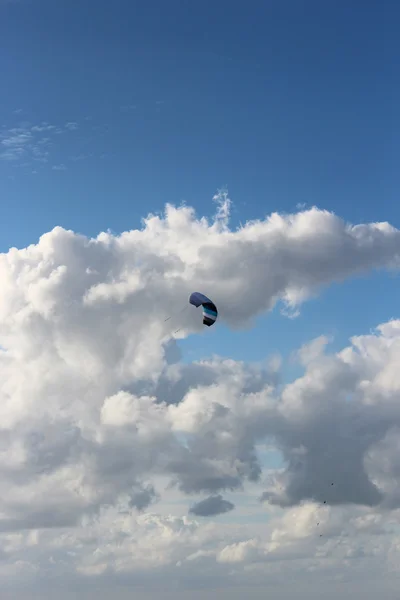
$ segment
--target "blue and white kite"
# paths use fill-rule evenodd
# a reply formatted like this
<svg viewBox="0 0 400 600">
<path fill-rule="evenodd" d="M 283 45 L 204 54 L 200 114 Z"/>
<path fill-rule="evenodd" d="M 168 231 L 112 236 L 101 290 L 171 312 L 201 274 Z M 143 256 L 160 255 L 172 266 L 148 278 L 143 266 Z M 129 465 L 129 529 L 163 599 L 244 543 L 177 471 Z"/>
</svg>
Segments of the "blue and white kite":
<svg viewBox="0 0 400 600">
<path fill-rule="evenodd" d="M 213 325 L 217 319 L 218 313 L 217 308 L 213 302 L 209 298 L 203 294 L 198 292 L 191 293 L 189 300 L 190 304 L 194 305 L 196 307 L 202 306 L 203 310 L 203 324 L 209 326 Z"/>
</svg>

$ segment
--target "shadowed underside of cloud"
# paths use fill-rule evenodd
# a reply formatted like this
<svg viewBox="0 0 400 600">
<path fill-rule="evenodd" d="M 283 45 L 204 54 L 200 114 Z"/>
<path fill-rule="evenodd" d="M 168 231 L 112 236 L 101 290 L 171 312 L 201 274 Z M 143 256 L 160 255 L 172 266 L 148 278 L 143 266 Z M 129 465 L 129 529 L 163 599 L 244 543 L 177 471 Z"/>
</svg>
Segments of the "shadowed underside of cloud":
<svg viewBox="0 0 400 600">
<path fill-rule="evenodd" d="M 220 495 L 211 496 L 197 503 L 191 508 L 189 512 L 197 516 L 204 516 L 202 517 L 213 516 L 225 513 L 230 511 L 234 509 L 234 504 L 226 500 Z"/>
<path fill-rule="evenodd" d="M 391 537 L 391 551 L 381 530 L 383 515 L 395 514 L 400 505 L 399 402 L 400 321 L 383 324 L 372 334 L 352 339 L 349 346 L 336 354 L 326 354 L 322 337 L 297 353 L 305 373 L 291 384 L 279 385 L 275 374 L 259 366 L 217 357 L 187 365 L 180 362 L 175 340 L 202 331 L 200 312 L 188 305 L 188 295 L 196 289 L 207 294 L 218 304 L 220 320 L 234 327 L 249 325 L 254 317 L 282 300 L 292 312 L 321 286 L 375 268 L 397 268 L 400 245 L 400 232 L 388 224 L 347 225 L 331 213 L 314 209 L 291 215 L 273 215 L 263 221 L 250 222 L 237 232 L 229 229 L 229 200 L 221 196 L 214 221 L 196 218 L 192 209 L 168 206 L 164 216 L 148 216 L 141 229 L 115 236 L 103 233 L 93 240 L 58 227 L 42 236 L 38 244 L 0 255 L 0 460 L 0 548 L 8 558 L 0 564 L 0 576 L 46 570 L 50 555 L 59 569 L 93 575 L 109 572 L 122 573 L 182 564 L 215 569 L 231 563 L 257 565 L 307 555 L 310 561 L 327 564 L 315 548 L 316 522 L 323 524 L 325 536 L 339 536 L 352 514 L 354 532 L 379 528 L 384 556 L 399 556 L 395 538 Z M 184 513 L 195 500 L 190 513 L 202 516 L 218 514 L 234 508 L 221 495 L 224 490 L 242 490 L 247 485 L 255 486 L 273 514 L 288 506 L 261 539 L 255 531 L 235 529 L 228 541 L 224 527 L 144 512 L 152 505 L 162 506 L 164 492 L 157 483 L 161 476 L 184 504 Z M 265 443 L 276 448 L 283 457 L 283 468 L 266 474 L 256 449 Z M 373 552 L 368 542 L 353 546 L 348 541 L 336 553 L 337 560 L 347 560 L 340 552 Z M 211 495 L 200 502 L 196 495 Z"/>
</svg>

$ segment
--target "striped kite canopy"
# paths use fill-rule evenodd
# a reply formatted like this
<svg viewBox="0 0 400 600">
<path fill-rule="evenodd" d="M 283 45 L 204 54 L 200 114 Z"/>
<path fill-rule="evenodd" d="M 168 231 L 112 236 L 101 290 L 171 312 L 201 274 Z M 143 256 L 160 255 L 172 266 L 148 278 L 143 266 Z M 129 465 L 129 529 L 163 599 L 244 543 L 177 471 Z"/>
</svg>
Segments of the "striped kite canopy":
<svg viewBox="0 0 400 600">
<path fill-rule="evenodd" d="M 203 325 L 210 326 L 214 324 L 217 318 L 218 314 L 217 308 L 213 302 L 208 297 L 203 294 L 199 292 L 195 292 L 190 295 L 189 302 L 196 307 L 202 306 L 203 312 Z"/>
</svg>

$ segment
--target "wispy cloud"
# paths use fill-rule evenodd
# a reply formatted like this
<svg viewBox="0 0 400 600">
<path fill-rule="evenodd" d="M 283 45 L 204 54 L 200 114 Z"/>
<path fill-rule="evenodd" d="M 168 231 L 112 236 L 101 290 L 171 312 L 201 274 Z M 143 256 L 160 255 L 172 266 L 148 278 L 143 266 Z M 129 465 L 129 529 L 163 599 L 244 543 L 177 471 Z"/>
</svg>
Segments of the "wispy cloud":
<svg viewBox="0 0 400 600">
<path fill-rule="evenodd" d="M 82 161 L 87 159 L 93 157 L 93 153 L 85 153 L 87 154 L 82 153 L 81 154 L 75 155 L 71 157 L 71 160 L 75 162 Z"/>
<path fill-rule="evenodd" d="M 32 140 L 32 135 L 30 131 L 24 128 L 12 128 L 6 133 L 8 134 L 2 136 L 1 143 L 2 151 L 0 154 L 0 158 L 7 160 L 17 160 L 25 155 Z"/>
<path fill-rule="evenodd" d="M 27 166 L 32 168 L 32 162 L 45 164 L 49 162 L 52 149 L 55 145 L 56 136 L 69 131 L 74 131 L 78 128 L 78 124 L 72 121 L 68 122 L 62 128 L 58 125 L 50 123 L 46 121 L 35 124 L 23 122 L 16 127 L 4 128 L 0 133 L 0 160 L 13 162 L 17 166 L 22 167 Z M 56 165 L 57 170 L 63 170 L 64 165 Z M 23 109 L 16 109 L 14 113 L 19 114 Z"/>
<path fill-rule="evenodd" d="M 56 126 L 55 126 L 45 122 L 40 125 L 36 125 L 31 128 L 32 131 L 35 132 L 40 132 L 51 131 L 56 129 Z"/>
<path fill-rule="evenodd" d="M 33 160 L 43 163 L 47 163 L 49 159 L 50 153 L 49 147 L 52 145 L 50 138 L 46 137 L 47 138 L 42 138 L 37 141 L 32 147 L 32 156 Z"/>
<path fill-rule="evenodd" d="M 75 122 L 74 122 L 70 121 L 72 122 L 68 122 L 65 124 L 65 128 L 71 131 L 77 130 L 78 128 L 78 124 Z"/>
<path fill-rule="evenodd" d="M 127 104 L 129 105 L 124 105 L 120 107 L 120 110 L 123 112 L 127 112 L 135 110 L 137 108 L 136 104 Z"/>
<path fill-rule="evenodd" d="M 106 123 L 102 124 L 94 125 L 92 128 L 93 131 L 99 134 L 104 134 L 109 132 L 110 130 L 110 125 Z"/>
<path fill-rule="evenodd" d="M 13 126 L 0 126 L 0 162 L 7 163 L 14 167 L 27 168 L 30 173 L 47 165 L 50 170 L 61 171 L 66 170 L 69 162 L 74 163 L 92 158 L 105 158 L 106 155 L 90 151 L 89 146 L 96 142 L 96 138 L 105 136 L 110 132 L 111 126 L 106 123 L 89 123 L 93 117 L 87 116 L 82 124 L 72 120 L 60 124 L 48 121 L 30 122 L 24 119 L 18 119 Z M 62 135 L 68 136 L 68 148 L 63 146 Z M 14 114 L 19 114 L 23 109 L 15 109 Z M 72 151 L 70 145 L 73 141 Z"/>
</svg>

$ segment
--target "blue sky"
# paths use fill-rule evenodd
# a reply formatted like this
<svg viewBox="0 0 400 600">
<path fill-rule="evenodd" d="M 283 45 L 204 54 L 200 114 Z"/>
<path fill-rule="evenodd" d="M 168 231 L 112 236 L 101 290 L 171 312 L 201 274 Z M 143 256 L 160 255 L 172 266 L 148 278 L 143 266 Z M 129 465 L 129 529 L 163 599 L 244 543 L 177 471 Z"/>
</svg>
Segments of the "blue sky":
<svg viewBox="0 0 400 600">
<path fill-rule="evenodd" d="M 50 0 L 2 2 L 0 23 L 2 90 L 0 108 L 3 141 L 28 129 L 33 136 L 15 161 L 6 153 L 0 163 L 0 196 L 3 204 L 0 225 L 1 251 L 35 242 L 41 234 L 58 224 L 92 236 L 107 228 L 117 232 L 136 227 L 149 211 L 161 211 L 166 202 L 179 203 L 184 200 L 202 214 L 213 213 L 212 194 L 226 184 L 234 203 L 232 225 L 276 211 L 293 211 L 300 202 L 328 209 L 353 222 L 388 220 L 397 227 L 399 223 L 397 152 L 399 127 L 398 105 L 400 85 L 396 76 L 400 55 L 397 25 L 400 9 L 396 1 L 334 2 L 288 2 L 254 1 L 244 9 L 243 4 L 230 2 L 128 1 Z M 338 348 L 354 333 L 361 333 L 396 314 L 398 303 L 397 277 L 373 275 L 330 288 L 317 299 L 306 303 L 298 320 L 283 319 L 278 311 L 260 319 L 255 329 L 240 334 L 241 345 L 234 344 L 238 334 L 221 329 L 200 340 L 190 338 L 182 345 L 193 357 L 214 351 L 257 360 L 277 351 L 287 355 L 302 342 L 322 333 L 333 334 Z"/>
</svg>

